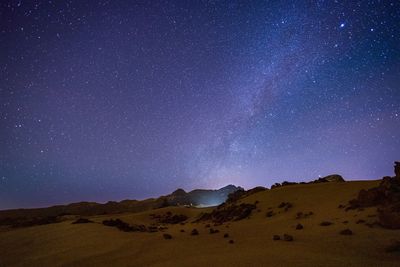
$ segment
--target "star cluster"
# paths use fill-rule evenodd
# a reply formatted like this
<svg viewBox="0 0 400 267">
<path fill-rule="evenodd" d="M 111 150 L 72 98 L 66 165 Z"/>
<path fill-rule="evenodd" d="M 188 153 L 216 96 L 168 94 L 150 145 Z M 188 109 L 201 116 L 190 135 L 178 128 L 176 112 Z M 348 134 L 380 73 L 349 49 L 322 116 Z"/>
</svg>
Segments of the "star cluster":
<svg viewBox="0 0 400 267">
<path fill-rule="evenodd" d="M 205 1 L 21 1 L 0 2 L 0 209 L 41 206 L 85 200 L 98 201 L 144 198 L 168 193 L 179 187 L 189 190 L 195 188 L 216 188 L 231 183 L 246 187 L 271 184 L 285 180 L 291 181 L 310 180 L 322 175 L 340 173 L 347 179 L 373 179 L 392 174 L 392 162 L 399 159 L 400 143 L 400 5 L 398 1 Z"/>
</svg>

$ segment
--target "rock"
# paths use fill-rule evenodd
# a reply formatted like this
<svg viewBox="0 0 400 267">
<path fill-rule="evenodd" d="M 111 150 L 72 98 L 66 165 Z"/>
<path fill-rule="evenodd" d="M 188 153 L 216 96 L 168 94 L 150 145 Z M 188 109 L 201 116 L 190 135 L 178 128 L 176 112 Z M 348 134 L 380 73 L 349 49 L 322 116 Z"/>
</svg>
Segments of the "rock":
<svg viewBox="0 0 400 267">
<path fill-rule="evenodd" d="M 272 185 L 271 188 L 272 189 L 278 188 L 282 186 L 280 183 L 276 183 Z"/>
<path fill-rule="evenodd" d="M 320 223 L 320 226 L 329 226 L 333 224 L 333 223 L 328 221 L 324 221 Z"/>
<path fill-rule="evenodd" d="M 159 223 L 173 224 L 177 224 L 179 223 L 181 224 L 189 218 L 185 215 L 181 214 L 176 214 L 174 215 L 170 212 L 168 212 L 163 215 L 153 216 L 155 217 L 152 217 L 157 219 Z"/>
<path fill-rule="evenodd" d="M 229 243 L 232 244 L 234 243 L 234 240 L 229 240 Z"/>
<path fill-rule="evenodd" d="M 344 235 L 351 235 L 354 233 L 349 229 L 345 229 L 339 232 L 341 233 L 339 234 Z"/>
<path fill-rule="evenodd" d="M 148 232 L 153 233 L 154 232 L 158 232 L 158 227 L 153 225 L 148 227 L 147 226 Z"/>
<path fill-rule="evenodd" d="M 212 234 L 219 233 L 219 230 L 217 229 L 210 228 L 209 233 Z"/>
<path fill-rule="evenodd" d="M 400 162 L 396 161 L 395 162 L 394 168 L 395 176 L 395 177 L 400 178 Z"/>
<path fill-rule="evenodd" d="M 386 247 L 385 251 L 391 253 L 396 252 L 400 252 L 400 241 L 398 240 L 392 240 L 390 245 Z"/>
<path fill-rule="evenodd" d="M 182 233 L 186 231 L 183 229 L 181 229 L 180 232 L 182 232 Z"/>
<path fill-rule="evenodd" d="M 293 241 L 294 240 L 293 236 L 292 236 L 288 234 L 284 234 L 283 236 L 283 240 L 286 241 Z"/>
<path fill-rule="evenodd" d="M 300 230 L 304 228 L 302 224 L 300 224 L 300 223 L 296 225 L 296 230 Z"/>
<path fill-rule="evenodd" d="M 90 220 L 85 218 L 80 218 L 75 221 L 71 223 L 74 224 L 83 224 L 88 223 L 92 223 L 94 222 Z"/>
<path fill-rule="evenodd" d="M 172 239 L 172 235 L 165 233 L 163 235 L 164 239 Z"/>
<path fill-rule="evenodd" d="M 272 211 L 268 211 L 266 214 L 266 217 L 271 217 L 276 214 Z"/>
<path fill-rule="evenodd" d="M 383 177 L 382 181 L 377 187 L 371 188 L 367 190 L 361 190 L 358 195 L 357 198 L 349 201 L 349 206 L 346 210 L 363 208 L 366 207 L 377 207 L 378 215 L 378 222 L 382 227 L 392 229 L 400 229 L 400 180 L 396 172 L 400 167 L 399 162 L 395 162 L 395 171 L 396 177 Z"/>
<path fill-rule="evenodd" d="M 212 226 L 210 224 L 206 224 L 205 227 L 206 228 L 210 228 Z"/>
<path fill-rule="evenodd" d="M 193 229 L 191 232 L 191 235 L 199 235 L 199 233 L 197 229 Z"/>
<path fill-rule="evenodd" d="M 364 221 L 366 220 L 360 219 L 356 221 L 356 224 L 362 224 L 366 222 Z"/>
<path fill-rule="evenodd" d="M 278 206 L 278 208 L 282 208 L 286 206 L 287 203 L 285 202 L 281 202 Z"/>
<path fill-rule="evenodd" d="M 225 233 L 223 237 L 225 238 L 229 238 L 229 234 L 227 233 Z"/>
<path fill-rule="evenodd" d="M 329 175 L 318 179 L 313 181 L 313 182 L 310 183 L 317 183 L 334 182 L 345 182 L 345 181 L 343 177 L 337 174 L 332 174 L 334 175 Z"/>
<path fill-rule="evenodd" d="M 287 211 L 291 208 L 294 207 L 292 206 L 294 205 L 289 202 L 283 202 L 277 207 L 280 208 L 284 208 L 285 211 Z"/>
<path fill-rule="evenodd" d="M 378 215 L 379 223 L 382 227 L 390 229 L 400 229 L 400 204 L 396 206 L 391 206 L 379 208 L 378 211 Z"/>
<path fill-rule="evenodd" d="M 108 220 L 104 220 L 103 222 L 103 226 L 104 225 L 117 228 L 121 231 L 128 232 L 134 232 L 138 231 L 140 232 L 144 232 L 148 231 L 146 227 L 143 225 L 130 225 L 127 223 L 119 219 L 112 219 Z"/>
<path fill-rule="evenodd" d="M 295 182 L 291 182 L 286 181 L 282 182 L 281 186 L 285 186 L 294 185 L 298 184 Z"/>
<path fill-rule="evenodd" d="M 280 240 L 280 236 L 278 235 L 273 235 L 273 240 L 276 240 L 274 241 L 279 240 Z"/>
<path fill-rule="evenodd" d="M 207 220 L 213 221 L 216 225 L 220 225 L 225 222 L 230 221 L 236 221 L 244 219 L 249 217 L 253 210 L 256 209 L 256 205 L 252 204 L 242 203 L 238 205 L 234 204 L 225 204 L 219 206 L 211 212 L 202 214 L 200 218 L 196 222 Z"/>
</svg>

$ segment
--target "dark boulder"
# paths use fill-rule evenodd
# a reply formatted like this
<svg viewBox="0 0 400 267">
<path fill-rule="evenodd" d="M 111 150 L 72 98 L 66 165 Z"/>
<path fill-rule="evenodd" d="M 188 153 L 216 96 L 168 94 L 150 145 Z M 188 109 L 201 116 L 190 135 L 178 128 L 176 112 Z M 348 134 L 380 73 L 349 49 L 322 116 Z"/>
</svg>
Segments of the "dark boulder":
<svg viewBox="0 0 400 267">
<path fill-rule="evenodd" d="M 103 225 L 114 227 L 118 228 L 120 231 L 129 232 L 146 232 L 147 230 L 147 228 L 143 225 L 130 225 L 127 223 L 119 219 L 111 219 L 109 220 L 105 220 L 103 221 Z"/>
<path fill-rule="evenodd" d="M 211 212 L 202 214 L 200 218 L 196 221 L 205 221 L 210 220 L 217 225 L 221 224 L 228 221 L 236 221 L 244 219 L 249 217 L 253 210 L 256 209 L 256 205 L 252 204 L 242 203 L 238 205 L 234 204 L 229 204 L 218 207 Z"/>
<path fill-rule="evenodd" d="M 351 235 L 354 233 L 349 229 L 345 229 L 339 232 L 341 235 Z"/>
<path fill-rule="evenodd" d="M 286 241 L 293 241 L 294 240 L 293 236 L 288 234 L 284 234 L 283 236 L 283 240 Z"/>
<path fill-rule="evenodd" d="M 320 226 L 329 226 L 333 224 L 333 223 L 328 221 L 324 221 L 320 223 Z"/>
<path fill-rule="evenodd" d="M 199 235 L 199 233 L 197 229 L 193 229 L 191 232 L 191 235 Z"/>
<path fill-rule="evenodd" d="M 94 222 L 90 220 L 85 218 L 80 218 L 75 221 L 71 223 L 74 224 L 83 224 L 88 223 L 92 223 Z"/>
<path fill-rule="evenodd" d="M 209 231 L 210 234 L 213 234 L 221 232 L 217 229 L 210 228 Z"/>
<path fill-rule="evenodd" d="M 168 239 L 166 240 L 172 239 L 172 235 L 165 233 L 163 235 L 164 239 Z"/>
<path fill-rule="evenodd" d="M 303 225 L 299 223 L 299 224 L 296 225 L 296 230 L 301 230 L 305 227 Z"/>
<path fill-rule="evenodd" d="M 386 247 L 385 251 L 391 253 L 396 252 L 400 252 L 400 241 L 396 240 L 392 240 L 390 245 Z"/>
<path fill-rule="evenodd" d="M 395 177 L 400 178 L 400 162 L 396 161 L 394 167 Z"/>
</svg>

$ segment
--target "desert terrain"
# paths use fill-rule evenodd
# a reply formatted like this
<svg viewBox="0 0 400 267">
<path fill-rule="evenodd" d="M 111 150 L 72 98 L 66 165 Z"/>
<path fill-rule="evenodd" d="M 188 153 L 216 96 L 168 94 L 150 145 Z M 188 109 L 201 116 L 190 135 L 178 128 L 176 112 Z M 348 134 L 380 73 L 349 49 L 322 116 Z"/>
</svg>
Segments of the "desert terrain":
<svg viewBox="0 0 400 267">
<path fill-rule="evenodd" d="M 266 189 L 262 188 L 250 191 L 233 200 L 235 207 L 248 204 L 250 208 L 240 219 L 242 209 L 232 217 L 223 214 L 213 218 L 207 215 L 218 207 L 200 208 L 184 206 L 172 206 L 139 212 L 89 216 L 65 215 L 61 222 L 25 227 L 16 227 L 2 226 L 0 234 L 0 266 L 399 266 L 400 254 L 397 247 L 393 247 L 394 240 L 400 240 L 400 230 L 384 228 L 377 223 L 377 208 L 373 206 L 362 208 L 349 208 L 349 200 L 355 199 L 361 190 L 373 188 L 379 185 L 381 181 L 371 181 L 329 182 L 323 183 L 297 184 Z M 115 223 L 118 218 L 122 225 Z"/>
</svg>

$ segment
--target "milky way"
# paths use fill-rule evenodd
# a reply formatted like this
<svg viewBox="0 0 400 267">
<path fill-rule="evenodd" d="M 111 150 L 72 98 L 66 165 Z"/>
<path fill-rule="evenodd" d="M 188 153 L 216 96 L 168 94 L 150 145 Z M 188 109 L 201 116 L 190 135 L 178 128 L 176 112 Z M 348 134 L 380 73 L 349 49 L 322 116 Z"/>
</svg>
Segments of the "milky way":
<svg viewBox="0 0 400 267">
<path fill-rule="evenodd" d="M 80 201 L 100 201 L 144 198 L 168 193 L 179 187 L 189 190 L 195 188 L 217 188 L 231 183 L 247 188 L 258 185 L 268 186 L 276 182 L 309 180 L 333 173 L 339 173 L 347 179 L 376 179 L 393 173 L 392 162 L 400 159 L 400 3 L 396 1 L 319 1 L 303 3 L 299 1 L 225 1 L 78 1 L 1 1 L 0 18 L 0 208 L 33 207 Z"/>
</svg>

